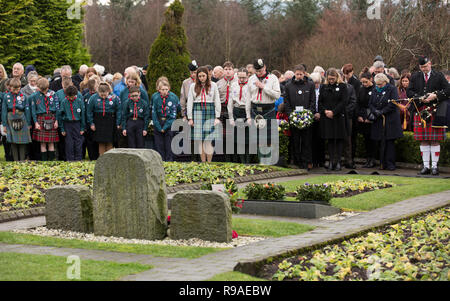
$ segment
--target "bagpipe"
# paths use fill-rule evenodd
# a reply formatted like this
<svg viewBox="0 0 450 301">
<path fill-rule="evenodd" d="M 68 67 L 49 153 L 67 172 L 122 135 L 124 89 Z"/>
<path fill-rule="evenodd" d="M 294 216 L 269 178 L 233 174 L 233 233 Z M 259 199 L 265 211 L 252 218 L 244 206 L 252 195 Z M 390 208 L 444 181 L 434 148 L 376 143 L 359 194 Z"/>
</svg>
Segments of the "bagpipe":
<svg viewBox="0 0 450 301">
<path fill-rule="evenodd" d="M 446 121 L 446 115 L 448 103 L 445 101 L 440 102 L 436 99 L 429 102 L 424 102 L 429 96 L 431 94 L 436 94 L 442 91 L 436 91 L 434 92 L 425 94 L 424 96 L 417 96 L 410 98 L 394 100 L 387 101 L 394 104 L 401 109 L 404 107 L 408 110 L 412 103 L 415 110 L 420 118 L 420 120 L 423 125 L 423 127 L 427 127 L 427 124 L 431 122 L 433 114 L 435 117 L 433 121 L 432 127 L 439 128 L 447 128 Z M 403 124 L 403 128 L 406 129 L 406 113 L 405 118 Z M 403 102 L 408 102 L 404 105 L 400 104 Z M 418 108 L 424 108 L 421 110 Z"/>
</svg>

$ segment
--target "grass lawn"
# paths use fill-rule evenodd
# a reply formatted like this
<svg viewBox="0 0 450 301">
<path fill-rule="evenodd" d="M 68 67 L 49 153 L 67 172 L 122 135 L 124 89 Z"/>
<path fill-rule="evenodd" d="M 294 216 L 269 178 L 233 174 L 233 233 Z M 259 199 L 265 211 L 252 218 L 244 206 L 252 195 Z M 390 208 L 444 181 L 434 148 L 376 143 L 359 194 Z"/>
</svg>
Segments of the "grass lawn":
<svg viewBox="0 0 450 301">
<path fill-rule="evenodd" d="M 394 176 L 376 176 L 354 175 L 328 175 L 322 176 L 312 177 L 304 180 L 300 180 L 276 183 L 285 186 L 287 192 L 294 192 L 298 186 L 307 182 L 311 184 L 318 184 L 334 182 L 339 180 L 354 179 L 382 181 L 386 181 L 392 183 L 397 184 L 397 186 L 385 189 L 377 190 L 345 198 L 333 198 L 330 203 L 336 207 L 346 210 L 359 211 L 369 211 L 378 208 L 400 201 L 419 196 L 445 191 L 450 189 L 450 179 L 430 178 L 400 177 Z M 287 197 L 286 200 L 296 201 L 294 197 Z M 240 196 L 243 196 L 243 192 L 240 190 Z"/>
<path fill-rule="evenodd" d="M 13 253 L 0 253 L 0 281 L 68 281 L 67 274 L 68 269 L 73 266 L 73 262 L 68 264 L 66 257 L 43 255 L 37 255 Z M 81 260 L 80 269 L 80 281 L 110 281 L 117 280 L 127 275 L 139 273 L 151 269 L 153 266 L 134 263 L 128 263 L 124 264 L 104 261 Z"/>
<path fill-rule="evenodd" d="M 73 240 L 50 237 L 43 237 L 34 235 L 6 232 L 0 232 L 0 243 L 48 246 L 66 248 L 89 249 L 118 252 L 152 255 L 159 257 L 186 258 L 190 259 L 202 257 L 207 254 L 224 250 L 223 248 L 190 247 L 176 246 L 148 245 L 90 242 L 79 240 Z M 250 236 L 254 236 L 277 237 L 300 234 L 311 230 L 315 227 L 294 223 L 273 221 L 269 220 L 258 220 L 238 218 L 233 218 L 233 228 L 239 235 Z"/>
</svg>

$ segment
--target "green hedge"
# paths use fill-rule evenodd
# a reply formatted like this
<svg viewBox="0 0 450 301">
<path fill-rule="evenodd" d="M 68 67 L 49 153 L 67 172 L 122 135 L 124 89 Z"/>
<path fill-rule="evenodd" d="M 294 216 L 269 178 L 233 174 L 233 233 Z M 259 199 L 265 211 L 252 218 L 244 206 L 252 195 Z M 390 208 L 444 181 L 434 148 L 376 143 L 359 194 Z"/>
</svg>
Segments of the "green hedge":
<svg viewBox="0 0 450 301">
<path fill-rule="evenodd" d="M 419 164 L 423 162 L 422 161 L 420 153 L 420 142 L 415 140 L 414 139 L 414 132 L 404 132 L 404 137 L 396 140 L 396 162 L 413 163 Z M 439 163 L 440 166 L 450 166 L 450 133 L 447 133 L 447 138 L 441 142 L 441 153 Z M 358 158 L 366 158 L 365 152 L 364 139 L 362 135 L 358 135 L 357 143 L 356 156 Z"/>
</svg>

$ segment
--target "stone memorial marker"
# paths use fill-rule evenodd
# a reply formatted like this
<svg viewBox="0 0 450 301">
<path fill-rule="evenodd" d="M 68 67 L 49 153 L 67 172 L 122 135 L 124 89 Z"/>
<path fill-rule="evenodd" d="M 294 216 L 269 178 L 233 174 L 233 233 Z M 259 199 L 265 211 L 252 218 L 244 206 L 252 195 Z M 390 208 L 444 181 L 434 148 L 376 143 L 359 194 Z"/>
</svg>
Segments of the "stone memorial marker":
<svg viewBox="0 0 450 301">
<path fill-rule="evenodd" d="M 117 237 L 152 240 L 160 240 L 166 236 L 167 224 L 167 196 L 163 163 L 159 154 L 153 150 L 135 149 L 116 149 L 106 153 L 98 159 L 95 169 L 93 197 L 94 201 L 94 231 L 96 235 L 113 236 Z"/>
<path fill-rule="evenodd" d="M 45 215 L 47 228 L 52 229 L 59 229 L 69 231 L 88 233 L 93 233 L 93 208 L 91 191 L 87 186 L 56 186 L 49 189 L 45 192 L 46 206 Z"/>
<path fill-rule="evenodd" d="M 216 242 L 222 242 L 229 243 L 232 239 L 232 213 L 229 198 L 227 195 L 221 192 L 209 191 L 184 191 L 178 193 L 173 197 L 172 202 L 170 234 L 171 238 L 176 240 L 183 239 L 187 240 L 192 238 L 196 238 L 207 241 Z"/>
</svg>

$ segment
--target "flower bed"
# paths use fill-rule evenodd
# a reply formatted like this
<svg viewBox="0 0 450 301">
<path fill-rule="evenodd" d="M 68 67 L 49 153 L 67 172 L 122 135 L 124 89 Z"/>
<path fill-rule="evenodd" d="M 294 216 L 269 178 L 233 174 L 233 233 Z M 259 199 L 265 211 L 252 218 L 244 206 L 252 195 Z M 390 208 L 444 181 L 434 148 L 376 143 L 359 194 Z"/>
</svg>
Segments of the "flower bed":
<svg viewBox="0 0 450 301">
<path fill-rule="evenodd" d="M 371 180 L 371 181 L 356 179 L 350 179 L 321 184 L 312 184 L 306 183 L 302 186 L 299 186 L 296 191 L 287 193 L 287 196 L 294 197 L 299 201 L 312 200 L 316 200 L 328 202 L 333 198 L 338 198 L 349 197 L 355 195 L 380 189 L 394 187 L 396 184 L 384 181 L 377 181 Z"/>
<path fill-rule="evenodd" d="M 302 280 L 306 281 L 317 280 L 405 280 L 441 280 L 446 281 L 450 280 L 450 259 L 449 255 L 450 251 L 450 226 L 449 222 L 450 208 L 445 208 L 426 215 L 402 221 L 396 224 L 387 226 L 380 230 L 355 238 L 298 256 L 284 260 L 271 263 L 263 267 L 261 273 L 264 278 L 272 280 Z"/>
<path fill-rule="evenodd" d="M 72 163 L 64 162 L 16 162 L 12 163 L 0 163 L 0 212 L 4 211 L 33 208 L 43 206 L 45 199 L 44 195 L 47 188 L 57 185 L 84 185 L 92 187 L 94 178 L 94 174 L 95 162 L 76 162 Z M 222 164 L 211 164 L 168 162 L 163 165 L 166 173 L 166 182 L 167 186 L 175 186 L 181 184 L 186 184 L 207 181 L 214 183 L 218 183 L 226 179 L 249 175 L 265 173 L 273 171 L 271 167 L 264 166 L 232 164 L 228 163 Z"/>
</svg>

